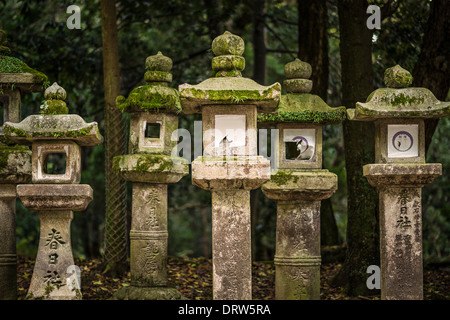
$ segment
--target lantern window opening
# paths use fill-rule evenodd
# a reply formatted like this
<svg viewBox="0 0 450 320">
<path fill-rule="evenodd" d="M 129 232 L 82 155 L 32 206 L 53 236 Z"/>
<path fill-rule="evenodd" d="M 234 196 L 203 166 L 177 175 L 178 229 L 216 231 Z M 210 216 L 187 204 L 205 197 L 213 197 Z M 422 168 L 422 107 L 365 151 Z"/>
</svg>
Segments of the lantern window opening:
<svg viewBox="0 0 450 320">
<path fill-rule="evenodd" d="M 44 155 L 43 171 L 45 174 L 58 175 L 63 175 L 66 173 L 67 167 L 67 154 L 64 152 L 51 152 Z"/>
<path fill-rule="evenodd" d="M 145 138 L 156 139 L 160 139 L 161 135 L 161 123 L 151 123 L 145 122 L 144 127 L 144 136 Z"/>
</svg>

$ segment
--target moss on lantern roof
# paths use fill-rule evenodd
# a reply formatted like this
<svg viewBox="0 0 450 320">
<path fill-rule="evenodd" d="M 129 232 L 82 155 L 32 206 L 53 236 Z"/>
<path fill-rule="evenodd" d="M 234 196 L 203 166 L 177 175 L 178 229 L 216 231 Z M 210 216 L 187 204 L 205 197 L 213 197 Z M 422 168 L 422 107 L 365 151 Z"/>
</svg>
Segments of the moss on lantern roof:
<svg viewBox="0 0 450 320">
<path fill-rule="evenodd" d="M 394 118 L 398 117 L 407 118 L 438 118 L 446 116 L 450 113 L 450 102 L 442 102 L 437 99 L 431 91 L 426 88 L 380 88 L 371 93 L 365 103 L 357 102 L 355 109 L 348 109 L 348 115 L 349 119 L 354 120 L 369 121 L 382 118 Z"/>
<path fill-rule="evenodd" d="M 43 73 L 36 70 L 30 67 L 25 63 L 21 60 L 17 58 L 9 56 L 0 55 L 0 74 L 2 73 L 21 74 L 25 73 L 33 75 L 32 83 L 42 84 L 48 81 L 48 77 Z M 0 75 L 0 83 L 4 83 L 9 80 L 3 75 Z"/>
<path fill-rule="evenodd" d="M 3 127 L 4 134 L 11 140 L 17 143 L 24 144 L 31 144 L 32 141 L 39 140 L 47 140 L 64 139 L 76 141 L 80 146 L 93 146 L 103 142 L 103 138 L 98 129 L 97 122 L 87 123 L 80 116 L 73 114 L 66 115 L 54 115 L 50 116 L 36 115 L 31 115 L 19 123 L 14 123 L 6 122 Z"/>
<path fill-rule="evenodd" d="M 178 113 L 182 111 L 179 96 L 177 90 L 169 87 L 156 84 L 157 85 L 144 85 L 133 89 L 127 98 L 121 96 L 117 97 L 116 102 L 117 107 L 123 112 L 157 112 L 162 111 L 167 112 Z"/>
<path fill-rule="evenodd" d="M 252 104 L 257 105 L 261 112 L 272 112 L 278 105 L 281 95 L 281 86 L 278 82 L 270 86 L 263 86 L 248 78 L 238 77 L 217 77 L 207 79 L 197 85 L 192 85 L 184 84 L 179 86 L 180 96 L 183 106 L 183 113 L 201 113 L 200 107 L 203 105 L 222 104 L 232 104 L 236 105 L 243 104 Z"/>
<path fill-rule="evenodd" d="M 282 96 L 278 109 L 275 113 L 265 114 L 258 114 L 258 122 L 267 124 L 272 123 L 288 122 L 301 123 L 313 123 L 326 124 L 339 123 L 343 121 L 347 118 L 347 115 L 345 107 L 341 107 L 333 108 L 327 105 L 319 96 L 306 93 L 290 93 Z"/>
</svg>

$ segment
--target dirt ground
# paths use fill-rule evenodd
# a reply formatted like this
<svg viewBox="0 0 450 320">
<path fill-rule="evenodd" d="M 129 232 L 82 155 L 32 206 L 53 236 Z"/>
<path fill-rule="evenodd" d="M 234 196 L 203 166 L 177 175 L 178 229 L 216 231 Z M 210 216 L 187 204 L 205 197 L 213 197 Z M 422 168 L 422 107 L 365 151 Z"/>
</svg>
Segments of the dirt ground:
<svg viewBox="0 0 450 320">
<path fill-rule="evenodd" d="M 181 259 L 177 258 L 169 258 L 168 262 L 169 266 L 168 271 L 169 283 L 174 286 L 189 300 L 212 300 L 212 264 L 210 259 L 198 258 Z M 100 300 L 109 299 L 115 291 L 130 284 L 130 273 L 115 277 L 104 275 L 101 260 L 97 259 L 76 259 L 75 264 L 81 268 L 81 280 L 83 300 Z M 274 290 L 275 268 L 272 262 L 253 262 L 253 269 L 252 296 L 254 300 L 274 300 Z M 424 300 L 450 300 L 450 267 L 424 270 Z M 370 296 L 348 297 L 344 292 L 343 288 L 334 288 L 329 285 L 329 281 L 335 276 L 341 267 L 341 263 L 323 263 L 321 267 L 321 300 L 379 300 L 379 295 Z M 18 268 L 18 300 L 25 299 L 30 284 L 34 261 L 19 257 Z"/>
</svg>

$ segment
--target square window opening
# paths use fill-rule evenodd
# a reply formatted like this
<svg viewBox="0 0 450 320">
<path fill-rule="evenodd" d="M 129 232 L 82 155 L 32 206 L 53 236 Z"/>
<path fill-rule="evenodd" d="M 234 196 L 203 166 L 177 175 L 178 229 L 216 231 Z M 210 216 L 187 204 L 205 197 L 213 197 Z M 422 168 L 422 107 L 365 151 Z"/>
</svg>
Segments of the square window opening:
<svg viewBox="0 0 450 320">
<path fill-rule="evenodd" d="M 159 123 L 146 123 L 144 133 L 144 137 L 147 138 L 158 139 L 160 138 L 161 124 Z"/>
<path fill-rule="evenodd" d="M 66 153 L 60 152 L 56 153 L 50 153 L 45 156 L 43 167 L 43 170 L 45 174 L 63 175 L 66 171 Z"/>
</svg>

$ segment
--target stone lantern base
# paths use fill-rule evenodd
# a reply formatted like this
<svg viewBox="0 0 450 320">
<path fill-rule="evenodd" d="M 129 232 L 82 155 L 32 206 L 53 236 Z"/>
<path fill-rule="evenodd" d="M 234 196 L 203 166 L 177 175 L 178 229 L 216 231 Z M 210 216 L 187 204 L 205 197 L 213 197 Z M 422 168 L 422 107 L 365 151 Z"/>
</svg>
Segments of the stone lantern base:
<svg viewBox="0 0 450 320">
<path fill-rule="evenodd" d="M 77 300 L 81 298 L 80 284 L 72 272 L 76 270 L 71 247 L 71 240 L 70 225 L 73 218 L 73 211 L 84 211 L 93 197 L 93 189 L 88 185 L 69 184 L 65 185 L 47 184 L 17 185 L 17 193 L 25 207 L 32 210 L 37 210 L 40 221 L 40 237 L 39 246 L 28 295 L 32 298 L 43 298 L 47 300 Z"/>
<path fill-rule="evenodd" d="M 381 296 L 382 300 L 402 299 L 423 300 L 423 272 L 422 249 L 422 223 L 421 188 L 425 185 L 431 183 L 434 179 L 442 174 L 442 164 L 420 164 L 410 163 L 408 164 L 371 164 L 363 166 L 363 173 L 371 185 L 377 188 L 379 193 L 379 200 L 381 283 Z"/>
<path fill-rule="evenodd" d="M 183 177 L 189 173 L 189 167 L 186 159 L 159 154 L 131 154 L 115 157 L 113 168 L 122 178 L 133 183 L 132 206 L 132 217 L 130 235 L 130 264 L 131 286 L 119 289 L 111 298 L 111 300 L 177 300 L 184 299 L 176 289 L 168 286 L 167 262 L 168 254 L 168 221 L 167 217 L 168 195 L 168 184 L 177 182 Z"/>
<path fill-rule="evenodd" d="M 310 170 L 306 171 L 298 170 L 278 169 L 276 174 L 273 174 L 271 180 L 262 186 L 262 191 L 268 198 L 277 202 L 276 251 L 274 261 L 276 270 L 275 285 L 275 299 L 280 300 L 320 300 L 320 267 L 321 263 L 320 246 L 320 210 L 321 200 L 331 197 L 337 188 L 337 176 L 327 170 Z"/>
<path fill-rule="evenodd" d="M 252 287 L 251 282 L 251 234 L 250 211 L 250 190 L 258 188 L 270 178 L 270 161 L 260 156 L 249 156 L 245 157 L 198 157 L 192 164 L 192 180 L 194 185 L 212 192 L 212 233 L 213 265 L 213 299 L 218 300 L 250 300 Z"/>
<path fill-rule="evenodd" d="M 180 292 L 176 288 L 164 287 L 143 287 L 129 286 L 131 287 L 120 288 L 109 300 L 188 300 L 182 296 Z"/>
</svg>

